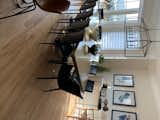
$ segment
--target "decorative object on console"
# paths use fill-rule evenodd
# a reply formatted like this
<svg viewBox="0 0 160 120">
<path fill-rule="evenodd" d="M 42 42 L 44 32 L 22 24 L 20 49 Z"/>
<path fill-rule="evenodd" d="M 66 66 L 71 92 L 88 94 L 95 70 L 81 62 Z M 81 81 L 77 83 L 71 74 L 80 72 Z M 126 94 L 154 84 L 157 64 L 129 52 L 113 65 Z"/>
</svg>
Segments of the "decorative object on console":
<svg viewBox="0 0 160 120">
<path fill-rule="evenodd" d="M 90 65 L 89 74 L 96 75 L 97 71 L 97 66 L 93 64 L 94 65 Z"/>
<path fill-rule="evenodd" d="M 85 91 L 90 92 L 92 92 L 94 88 L 94 81 L 90 80 L 87 80 L 87 82 L 86 86 Z"/>
<path fill-rule="evenodd" d="M 137 114 L 134 112 L 121 111 L 117 110 L 112 110 L 111 120 L 137 120 Z"/>
<path fill-rule="evenodd" d="M 103 102 L 104 106 L 103 107 L 103 111 L 108 111 L 109 110 L 108 105 L 108 100 L 106 98 Z"/>
<path fill-rule="evenodd" d="M 99 20 L 102 19 L 104 19 L 104 14 L 103 9 L 98 9 L 99 15 Z"/>
<path fill-rule="evenodd" d="M 103 84 L 103 85 L 100 91 L 99 102 L 98 106 L 98 110 L 108 111 L 109 110 L 108 106 L 107 93 L 107 85 Z"/>
<path fill-rule="evenodd" d="M 95 55 L 98 53 L 98 46 L 95 44 L 90 47 L 88 47 L 88 53 L 92 53 L 90 54 Z"/>
<path fill-rule="evenodd" d="M 118 90 L 114 90 L 113 93 L 113 104 L 116 105 L 120 105 L 129 106 L 136 107 L 135 92 L 134 91 L 130 91 Z"/>
<path fill-rule="evenodd" d="M 102 37 L 102 26 L 100 24 L 98 27 L 99 35 L 98 33 L 99 41 Z"/>
<path fill-rule="evenodd" d="M 113 85 L 116 86 L 129 87 L 134 87 L 134 76 L 133 75 L 121 74 L 114 74 L 113 77 Z"/>
</svg>

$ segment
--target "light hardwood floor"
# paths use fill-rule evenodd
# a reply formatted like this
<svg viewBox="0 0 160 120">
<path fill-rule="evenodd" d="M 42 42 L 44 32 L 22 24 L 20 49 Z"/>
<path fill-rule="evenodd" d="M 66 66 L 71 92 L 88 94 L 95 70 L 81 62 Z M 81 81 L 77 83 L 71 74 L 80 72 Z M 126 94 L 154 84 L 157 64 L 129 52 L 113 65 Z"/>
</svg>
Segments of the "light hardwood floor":
<svg viewBox="0 0 160 120">
<path fill-rule="evenodd" d="M 50 30 L 52 26 L 56 27 L 56 22 L 61 16 L 57 14 L 50 13 L 44 12 L 37 8 L 35 11 L 31 12 L 4 20 L 0 20 L 0 120 L 63 120 L 63 113 L 65 112 L 68 101 L 68 97 L 69 95 L 62 91 L 58 91 L 49 93 L 43 93 L 40 89 L 51 87 L 56 87 L 56 81 L 50 80 L 36 80 L 36 76 L 48 74 L 52 72 L 51 66 L 47 64 L 47 59 L 51 56 L 56 57 L 56 54 L 53 53 L 53 49 L 47 46 L 40 45 L 39 43 L 46 41 L 50 38 L 54 39 L 54 36 L 49 35 L 48 31 Z M 4 0 L 0 4 L 5 6 Z"/>
</svg>

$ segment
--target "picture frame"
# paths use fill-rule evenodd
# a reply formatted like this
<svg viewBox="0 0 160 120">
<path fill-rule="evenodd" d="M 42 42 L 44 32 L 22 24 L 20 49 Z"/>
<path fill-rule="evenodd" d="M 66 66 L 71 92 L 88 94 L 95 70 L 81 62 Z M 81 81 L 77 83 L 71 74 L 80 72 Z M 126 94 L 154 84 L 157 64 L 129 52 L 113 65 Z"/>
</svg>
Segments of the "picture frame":
<svg viewBox="0 0 160 120">
<path fill-rule="evenodd" d="M 111 120 L 137 120 L 137 113 L 135 112 L 131 112 L 116 110 L 112 110 Z"/>
<path fill-rule="evenodd" d="M 133 75 L 125 74 L 114 74 L 113 77 L 113 84 L 114 86 L 127 87 L 134 87 L 134 76 Z"/>
<path fill-rule="evenodd" d="M 120 105 L 127 106 L 136 107 L 136 105 L 135 92 L 133 91 L 117 90 L 113 90 L 113 105 Z"/>
</svg>

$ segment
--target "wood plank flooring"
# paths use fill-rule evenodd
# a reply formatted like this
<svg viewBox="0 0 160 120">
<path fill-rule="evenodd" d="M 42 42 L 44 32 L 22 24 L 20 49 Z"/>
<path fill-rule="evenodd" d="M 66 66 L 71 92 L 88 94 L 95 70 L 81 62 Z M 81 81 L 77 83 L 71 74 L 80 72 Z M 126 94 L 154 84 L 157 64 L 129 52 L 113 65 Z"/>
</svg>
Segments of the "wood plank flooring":
<svg viewBox="0 0 160 120">
<path fill-rule="evenodd" d="M 49 55 L 56 58 L 56 54 L 52 54 L 54 49 L 47 46 L 41 45 L 38 43 L 46 41 L 50 38 L 53 39 L 54 35 L 52 37 L 48 33 L 52 26 L 56 28 L 56 21 L 62 16 L 57 14 L 45 12 L 37 8 L 36 10 L 31 12 L 4 20 L 0 20 L 0 120 L 63 120 L 63 114 L 66 106 L 68 102 L 67 99 L 69 95 L 62 91 L 58 91 L 49 93 L 43 93 L 40 89 L 45 89 L 51 87 L 56 87 L 57 85 L 56 80 L 36 80 L 36 76 L 43 75 L 52 74 L 51 66 L 47 64 L 47 60 L 49 59 Z M 0 1 L 0 5 L 5 5 L 6 0 Z"/>
</svg>

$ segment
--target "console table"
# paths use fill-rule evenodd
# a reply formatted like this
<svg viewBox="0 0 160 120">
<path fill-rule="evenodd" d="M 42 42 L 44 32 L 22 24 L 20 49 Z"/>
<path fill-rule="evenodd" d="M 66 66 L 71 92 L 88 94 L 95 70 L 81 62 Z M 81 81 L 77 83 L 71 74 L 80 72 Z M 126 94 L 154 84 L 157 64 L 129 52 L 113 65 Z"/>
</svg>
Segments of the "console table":
<svg viewBox="0 0 160 120">
<path fill-rule="evenodd" d="M 94 110 L 98 110 L 98 106 L 99 102 L 100 92 L 103 85 L 103 84 L 102 80 L 96 80 L 98 81 L 92 80 L 94 81 L 94 85 L 93 90 L 94 91 L 90 92 L 85 91 L 84 94 L 83 99 L 79 99 L 77 102 L 77 104 L 85 108 L 94 109 Z"/>
</svg>

